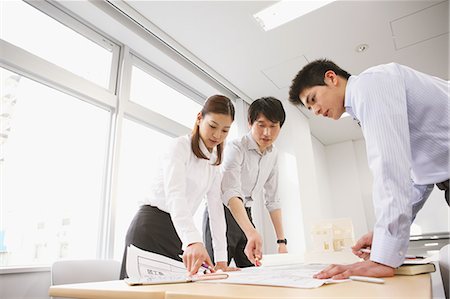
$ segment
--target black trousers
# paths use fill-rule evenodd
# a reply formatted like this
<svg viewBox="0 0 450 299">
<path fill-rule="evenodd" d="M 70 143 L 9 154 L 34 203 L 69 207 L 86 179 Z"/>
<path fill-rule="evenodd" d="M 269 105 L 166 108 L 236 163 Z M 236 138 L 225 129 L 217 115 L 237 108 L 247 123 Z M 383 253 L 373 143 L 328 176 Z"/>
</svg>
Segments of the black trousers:
<svg viewBox="0 0 450 299">
<path fill-rule="evenodd" d="M 175 229 L 169 213 L 164 212 L 157 208 L 149 205 L 142 205 L 133 219 L 127 232 L 125 243 L 125 248 L 121 268 L 120 279 L 128 278 L 126 271 L 126 263 L 127 249 L 128 245 L 132 244 L 140 249 L 155 253 L 180 261 L 183 260 L 178 256 L 183 254 L 182 247 L 182 243 Z"/>
<path fill-rule="evenodd" d="M 445 191 L 445 198 L 448 205 L 450 206 L 449 197 L 449 179 L 440 183 L 437 183 L 436 186 L 441 190 Z"/>
<path fill-rule="evenodd" d="M 227 240 L 228 266 L 233 258 L 237 267 L 242 268 L 254 266 L 247 258 L 244 252 L 245 247 L 247 243 L 247 239 L 244 233 L 232 215 L 229 209 L 224 206 L 225 217 L 226 219 L 227 230 L 226 232 Z M 207 209 L 205 209 L 203 220 L 203 235 L 204 243 L 209 255 L 214 263 L 214 253 L 212 245 L 212 240 L 210 227 L 209 220 L 209 214 Z M 246 208 L 247 214 L 254 227 L 252 219 L 251 212 L 251 208 Z"/>
</svg>

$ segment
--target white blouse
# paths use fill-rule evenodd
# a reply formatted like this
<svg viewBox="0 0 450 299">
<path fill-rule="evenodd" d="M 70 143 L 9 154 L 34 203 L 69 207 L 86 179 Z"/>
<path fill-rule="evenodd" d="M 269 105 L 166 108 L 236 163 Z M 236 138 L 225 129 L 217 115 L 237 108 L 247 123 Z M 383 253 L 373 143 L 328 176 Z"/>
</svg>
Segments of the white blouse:
<svg viewBox="0 0 450 299">
<path fill-rule="evenodd" d="M 221 177 L 219 166 L 214 165 L 217 157 L 216 148 L 210 153 L 200 138 L 200 149 L 209 160 L 197 158 L 191 148 L 191 135 L 186 135 L 174 139 L 170 144 L 166 153 L 160 158 L 156 174 L 151 183 L 150 194 L 145 200 L 144 204 L 152 205 L 170 214 L 172 220 L 177 233 L 181 240 L 183 251 L 190 244 L 197 242 L 203 242 L 201 233 L 196 228 L 193 217 L 202 200 L 206 196 L 209 214 L 215 261 L 227 261 L 226 227 L 220 187 Z"/>
</svg>

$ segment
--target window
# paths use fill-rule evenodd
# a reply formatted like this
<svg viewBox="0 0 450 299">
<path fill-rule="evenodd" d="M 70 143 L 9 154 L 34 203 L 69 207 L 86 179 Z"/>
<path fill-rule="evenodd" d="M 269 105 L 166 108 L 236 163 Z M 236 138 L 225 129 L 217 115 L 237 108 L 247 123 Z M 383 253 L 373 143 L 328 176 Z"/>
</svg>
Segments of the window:
<svg viewBox="0 0 450 299">
<path fill-rule="evenodd" d="M 118 196 L 117 195 L 115 231 L 114 259 L 121 260 L 124 248 L 126 232 L 141 202 L 147 195 L 150 181 L 155 173 L 157 160 L 167 146 L 171 137 L 133 121 L 124 118 L 123 124 L 119 171 Z"/>
<path fill-rule="evenodd" d="M 130 100 L 147 108 L 171 119 L 189 128 L 192 128 L 195 122 L 195 116 L 201 111 L 202 106 L 149 74 L 138 67 L 133 66 L 132 69 Z"/>
<path fill-rule="evenodd" d="M 145 198 L 156 160 L 171 137 L 189 133 L 202 106 L 202 93 L 134 56 L 127 45 L 121 48 L 102 35 L 70 16 L 70 9 L 60 2 L 46 1 L 1 1 L 0 6 L 1 23 L 0 42 L 3 50 L 0 71 L 0 266 L 48 265 L 59 259 L 122 258 L 124 241 L 127 229 L 141 201 Z M 236 122 L 231 128 L 228 139 L 237 134 Z M 125 72 L 118 74 L 119 64 Z M 113 233 L 115 242 L 108 242 Z M 206 90 L 216 90 L 212 85 Z"/>
<path fill-rule="evenodd" d="M 101 201 L 102 200 L 106 150 L 110 119 L 110 112 L 50 88 L 4 69 L 0 69 L 1 75 L 1 144 L 0 161 L 1 185 L 0 266 L 47 264 L 61 258 L 96 258 Z"/>
<path fill-rule="evenodd" d="M 0 38 L 23 49 L 70 71 L 107 89 L 109 89 L 112 60 L 113 55 L 112 51 L 113 45 L 104 39 L 99 38 L 98 43 L 102 43 L 102 46 L 90 40 L 36 9 L 23 1 L 0 1 L 1 13 L 1 23 Z"/>
</svg>

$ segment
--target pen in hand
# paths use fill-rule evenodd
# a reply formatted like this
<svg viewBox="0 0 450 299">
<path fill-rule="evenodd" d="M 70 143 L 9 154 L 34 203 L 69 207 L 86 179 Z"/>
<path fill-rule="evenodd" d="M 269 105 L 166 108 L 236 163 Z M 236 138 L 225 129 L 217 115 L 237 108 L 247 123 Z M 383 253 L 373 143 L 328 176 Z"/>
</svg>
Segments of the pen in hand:
<svg viewBox="0 0 450 299">
<path fill-rule="evenodd" d="M 255 257 L 255 266 L 257 267 L 261 266 L 261 263 L 259 258 L 257 257 Z"/>
<path fill-rule="evenodd" d="M 205 263 L 202 263 L 201 267 L 204 268 L 205 268 L 204 273 L 205 274 L 209 273 L 207 272 L 208 270 L 210 274 L 211 273 L 214 273 L 215 271 L 212 267 Z"/>
</svg>

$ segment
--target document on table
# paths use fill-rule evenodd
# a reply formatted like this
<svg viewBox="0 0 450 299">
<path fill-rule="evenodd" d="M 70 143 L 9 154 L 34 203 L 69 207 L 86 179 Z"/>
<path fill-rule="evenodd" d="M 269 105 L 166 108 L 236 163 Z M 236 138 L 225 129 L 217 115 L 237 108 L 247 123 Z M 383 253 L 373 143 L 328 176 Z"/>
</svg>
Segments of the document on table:
<svg viewBox="0 0 450 299">
<path fill-rule="evenodd" d="M 223 273 L 199 274 L 192 276 L 187 276 L 187 271 L 183 263 L 158 254 L 142 250 L 130 244 L 127 250 L 127 262 L 126 267 L 129 278 L 125 280 L 129 285 L 155 284 L 176 283 L 198 281 L 238 284 L 258 285 L 288 287 L 301 288 L 315 288 L 324 284 L 350 281 L 348 280 L 314 279 L 313 275 L 327 266 L 323 264 L 310 264 L 296 263 L 287 265 L 273 266 L 267 266 L 244 268 L 239 271 Z"/>
<path fill-rule="evenodd" d="M 340 280 L 324 279 L 314 279 L 313 275 L 327 266 L 323 264 L 310 264 L 298 263 L 300 264 L 295 264 L 279 266 L 257 267 L 244 268 L 239 271 L 233 272 L 228 272 L 229 276 L 226 280 L 208 281 L 211 282 L 256 285 L 275 286 L 301 288 L 316 288 L 326 284 L 350 281 L 349 279 Z"/>
<path fill-rule="evenodd" d="M 228 277 L 228 274 L 224 273 L 197 274 L 192 276 L 188 276 L 186 268 L 182 262 L 157 254 L 140 249 L 132 245 L 130 245 L 127 250 L 127 259 L 126 268 L 129 278 L 124 280 L 130 285 L 155 284 L 180 283 L 185 282 L 190 282 L 202 280 L 223 279 Z"/>
</svg>

